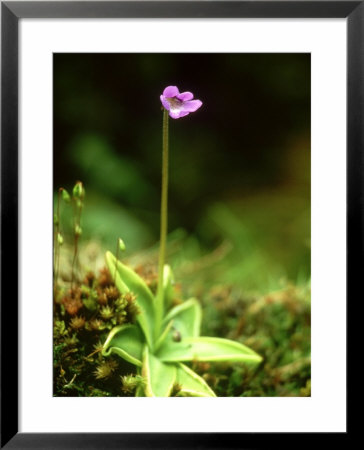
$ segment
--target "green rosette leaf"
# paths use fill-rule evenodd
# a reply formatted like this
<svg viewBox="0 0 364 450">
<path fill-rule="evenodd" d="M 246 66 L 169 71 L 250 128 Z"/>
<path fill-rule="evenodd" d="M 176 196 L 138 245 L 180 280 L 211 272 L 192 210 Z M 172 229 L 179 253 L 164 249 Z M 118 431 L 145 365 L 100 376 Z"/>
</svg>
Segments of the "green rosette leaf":
<svg viewBox="0 0 364 450">
<path fill-rule="evenodd" d="M 181 388 L 177 395 L 178 396 L 208 397 L 216 397 L 216 396 L 212 389 L 208 385 L 203 378 L 202 378 L 188 367 L 180 362 L 177 366 L 177 376 L 176 381 Z"/>
<path fill-rule="evenodd" d="M 138 325 L 133 325 L 130 324 L 126 325 L 121 325 L 113 328 L 110 332 L 104 344 L 102 351 L 103 356 L 108 356 L 112 354 L 116 354 L 125 360 L 139 367 L 142 367 L 142 355 L 145 342 L 143 335 Z"/>
<path fill-rule="evenodd" d="M 118 261 L 110 252 L 106 252 L 106 262 L 109 270 L 112 277 L 115 277 L 115 283 L 119 291 L 124 294 L 128 292 L 133 292 L 136 296 L 136 303 L 140 310 L 140 314 L 137 314 L 136 318 L 144 334 L 149 346 L 152 347 L 153 328 L 154 316 L 154 298 L 152 293 L 142 278 L 138 275 L 130 268 Z"/>
<path fill-rule="evenodd" d="M 142 376 L 145 378 L 145 394 L 149 397 L 167 397 L 171 394 L 176 378 L 176 366 L 173 364 L 164 363 L 150 353 L 148 347 L 145 345 L 143 356 Z"/>
<path fill-rule="evenodd" d="M 259 363 L 263 360 L 259 355 L 249 348 L 238 342 L 221 338 L 209 337 L 197 337 L 195 338 L 182 338 L 180 342 L 176 342 L 171 339 L 166 339 L 158 351 L 156 356 L 162 361 L 167 362 L 190 361 L 209 361 L 207 362 L 221 361 L 242 362 L 255 364 Z"/>
<path fill-rule="evenodd" d="M 202 317 L 201 307 L 199 303 L 196 299 L 193 298 L 175 307 L 169 311 L 164 320 L 164 325 L 168 324 L 173 319 L 173 329 L 178 331 L 181 335 L 182 338 L 187 337 L 199 337 Z"/>
<path fill-rule="evenodd" d="M 135 397 L 143 397 L 145 396 L 144 393 L 142 386 L 138 386 L 138 388 L 137 388 L 135 393 Z"/>
<path fill-rule="evenodd" d="M 159 337 L 156 342 L 154 349 L 154 351 L 157 351 L 170 334 L 173 324 L 173 320 L 171 320 L 167 325 L 164 330 Z"/>
</svg>

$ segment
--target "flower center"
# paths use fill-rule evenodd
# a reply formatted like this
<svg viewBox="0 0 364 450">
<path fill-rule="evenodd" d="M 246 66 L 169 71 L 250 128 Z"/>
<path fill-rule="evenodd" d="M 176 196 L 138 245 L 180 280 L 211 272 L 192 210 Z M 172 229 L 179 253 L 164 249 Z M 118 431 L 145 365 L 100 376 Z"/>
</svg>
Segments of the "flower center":
<svg viewBox="0 0 364 450">
<path fill-rule="evenodd" d="M 182 106 L 183 102 L 180 100 L 174 97 L 168 97 L 167 100 L 169 102 L 171 109 L 178 109 Z"/>
</svg>

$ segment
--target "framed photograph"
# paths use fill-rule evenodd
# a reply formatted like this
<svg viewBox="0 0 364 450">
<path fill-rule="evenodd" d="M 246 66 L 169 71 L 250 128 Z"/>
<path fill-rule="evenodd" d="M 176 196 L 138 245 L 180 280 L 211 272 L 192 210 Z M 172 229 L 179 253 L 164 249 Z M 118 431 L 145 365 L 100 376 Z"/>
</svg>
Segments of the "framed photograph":
<svg viewBox="0 0 364 450">
<path fill-rule="evenodd" d="M 246 448 L 279 438 L 309 440 L 312 433 L 347 439 L 347 301 L 356 294 L 362 268 L 362 202 L 363 82 L 361 78 L 363 2 L 279 2 L 211 1 L 1 2 L 2 113 L 1 150 L 1 445 L 5 448 Z"/>
</svg>

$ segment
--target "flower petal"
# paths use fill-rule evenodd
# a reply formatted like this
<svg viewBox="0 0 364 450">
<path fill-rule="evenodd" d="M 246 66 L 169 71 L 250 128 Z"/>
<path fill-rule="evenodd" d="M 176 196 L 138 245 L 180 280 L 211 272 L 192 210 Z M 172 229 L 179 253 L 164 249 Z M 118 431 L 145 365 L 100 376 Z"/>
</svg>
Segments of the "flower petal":
<svg viewBox="0 0 364 450">
<path fill-rule="evenodd" d="M 171 118 L 176 119 L 183 117 L 189 114 L 189 112 L 188 111 L 178 110 L 174 109 L 176 110 L 170 110 L 169 115 Z"/>
<path fill-rule="evenodd" d="M 162 104 L 165 109 L 169 111 L 170 109 L 170 104 L 164 95 L 161 95 L 160 98 Z"/>
<path fill-rule="evenodd" d="M 169 86 L 164 89 L 163 94 L 164 96 L 169 98 L 176 97 L 178 94 L 179 96 L 179 91 L 177 87 L 175 86 Z"/>
<path fill-rule="evenodd" d="M 199 100 L 190 100 L 192 101 L 187 101 L 183 102 L 183 110 L 189 112 L 193 112 L 200 108 L 202 104 L 203 103 Z"/>
<path fill-rule="evenodd" d="M 189 112 L 187 111 L 183 111 L 183 110 L 179 112 L 179 117 L 183 117 L 189 114 Z"/>
<path fill-rule="evenodd" d="M 192 93 L 187 91 L 188 92 L 184 92 L 177 95 L 177 98 L 182 101 L 185 101 L 192 100 L 194 96 Z"/>
</svg>

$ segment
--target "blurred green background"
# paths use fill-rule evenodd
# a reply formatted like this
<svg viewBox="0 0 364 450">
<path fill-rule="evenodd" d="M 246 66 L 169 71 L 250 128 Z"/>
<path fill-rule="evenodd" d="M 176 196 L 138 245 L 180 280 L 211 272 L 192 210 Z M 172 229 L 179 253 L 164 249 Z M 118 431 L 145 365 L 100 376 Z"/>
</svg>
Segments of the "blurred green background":
<svg viewBox="0 0 364 450">
<path fill-rule="evenodd" d="M 54 54 L 54 191 L 62 186 L 70 191 L 76 180 L 82 180 L 86 189 L 85 209 L 82 220 L 82 242 L 96 241 L 102 251 L 108 249 L 115 251 L 117 237 L 123 238 L 127 248 L 126 256 L 134 263 L 147 260 L 156 267 L 159 227 L 162 114 L 159 96 L 167 85 L 177 85 L 181 91 L 192 91 L 204 104 L 198 111 L 178 120 L 170 119 L 169 260 L 178 281 L 208 284 L 232 284 L 251 292 L 265 293 L 289 281 L 301 285 L 310 279 L 310 54 Z M 64 231 L 70 230 L 71 211 L 62 209 Z"/>
</svg>

